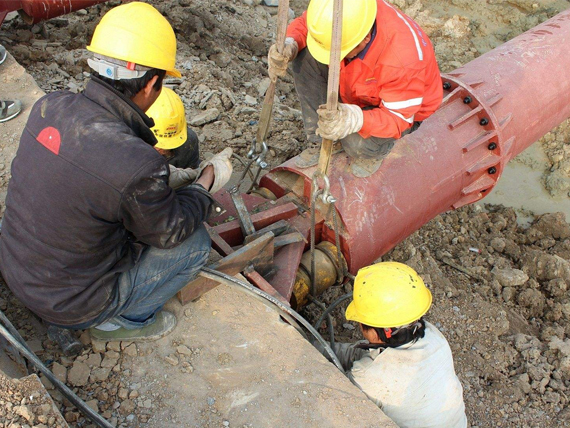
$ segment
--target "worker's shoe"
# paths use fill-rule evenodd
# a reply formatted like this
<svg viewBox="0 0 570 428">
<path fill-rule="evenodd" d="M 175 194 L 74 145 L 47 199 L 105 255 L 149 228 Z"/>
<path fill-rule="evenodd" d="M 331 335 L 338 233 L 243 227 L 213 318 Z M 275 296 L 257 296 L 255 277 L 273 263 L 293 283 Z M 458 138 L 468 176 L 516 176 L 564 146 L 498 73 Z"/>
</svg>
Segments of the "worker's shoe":
<svg viewBox="0 0 570 428">
<path fill-rule="evenodd" d="M 151 341 L 160 339 L 170 333 L 176 325 L 177 321 L 175 315 L 170 312 L 164 310 L 157 313 L 155 322 L 139 329 L 127 329 L 120 327 L 113 330 L 104 331 L 96 327 L 89 329 L 91 337 L 103 341 Z"/>
<path fill-rule="evenodd" d="M 0 122 L 4 122 L 9 120 L 13 118 L 18 115 L 21 111 L 21 102 L 17 100 L 13 101 L 4 101 L 0 100 Z"/>
<path fill-rule="evenodd" d="M 5 60 L 7 56 L 7 52 L 4 46 L 0 45 L 0 64 L 2 64 Z"/>
<path fill-rule="evenodd" d="M 320 147 L 316 147 L 314 148 L 308 148 L 301 152 L 295 163 L 297 167 L 302 169 L 311 167 L 317 165 L 319 160 L 320 154 Z M 342 145 L 338 142 L 336 142 L 333 147 L 332 155 L 339 153 L 343 150 Z"/>
<path fill-rule="evenodd" d="M 379 169 L 382 164 L 384 157 L 380 159 L 361 159 L 363 158 L 355 159 L 351 159 L 350 168 L 353 175 L 363 178 L 368 177 L 375 173 Z"/>
<path fill-rule="evenodd" d="M 47 326 L 47 334 L 50 340 L 57 343 L 61 349 L 65 356 L 76 356 L 82 351 L 83 347 L 82 343 L 80 342 L 71 330 L 58 327 L 51 324 Z"/>
</svg>

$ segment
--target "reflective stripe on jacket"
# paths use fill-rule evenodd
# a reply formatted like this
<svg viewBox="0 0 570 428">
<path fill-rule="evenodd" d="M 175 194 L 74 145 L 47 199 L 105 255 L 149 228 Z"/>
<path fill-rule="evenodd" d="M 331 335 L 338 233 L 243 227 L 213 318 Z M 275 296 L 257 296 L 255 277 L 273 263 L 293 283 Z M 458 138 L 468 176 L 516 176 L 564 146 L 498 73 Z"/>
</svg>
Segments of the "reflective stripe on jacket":
<svg viewBox="0 0 570 428">
<path fill-rule="evenodd" d="M 444 336 L 431 324 L 426 322 L 425 336 L 414 344 L 380 350 L 376 349 L 364 351 L 349 344 L 342 344 L 335 346 L 335 352 L 353 381 L 358 386 L 401 428 L 466 428 L 467 424 L 462 387 L 455 373 L 451 350 Z"/>
<path fill-rule="evenodd" d="M 437 110 L 441 103 L 443 94 L 442 81 L 431 42 L 419 25 L 405 14 L 383 0 L 377 0 L 378 10 L 376 19 L 377 33 L 364 58 L 341 62 L 340 89 L 341 100 L 346 103 L 375 108 L 364 110 L 364 125 L 359 133 L 364 139 L 372 136 L 384 138 L 400 138 L 402 132 L 412 126 L 414 121 L 423 121 Z M 288 27 L 287 36 L 295 38 L 300 50 L 306 48 L 307 29 L 306 12 L 295 20 Z"/>
</svg>

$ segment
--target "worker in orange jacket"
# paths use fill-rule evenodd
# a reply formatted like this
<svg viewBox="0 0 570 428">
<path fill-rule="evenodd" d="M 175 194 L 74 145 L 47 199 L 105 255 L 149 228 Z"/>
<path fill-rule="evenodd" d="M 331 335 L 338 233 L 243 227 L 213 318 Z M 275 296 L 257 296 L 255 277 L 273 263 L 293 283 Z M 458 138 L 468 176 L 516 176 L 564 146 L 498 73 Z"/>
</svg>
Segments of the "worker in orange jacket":
<svg viewBox="0 0 570 428">
<path fill-rule="evenodd" d="M 270 78 L 274 79 L 286 73 L 288 63 L 293 61 L 293 75 L 302 110 L 307 135 L 310 142 L 318 143 L 318 136 L 342 143 L 342 147 L 352 159 L 352 171 L 357 175 L 367 176 L 376 171 L 396 140 L 417 128 L 420 123 L 436 111 L 442 100 L 442 83 L 432 44 L 422 29 L 412 19 L 384 0 L 353 0 L 343 2 L 340 85 L 340 102 L 337 111 L 330 113 L 324 107 L 327 97 L 328 68 L 332 39 L 333 0 L 311 0 L 308 10 L 289 24 L 284 51 L 280 54 L 274 45 L 270 48 L 268 58 Z"/>
</svg>

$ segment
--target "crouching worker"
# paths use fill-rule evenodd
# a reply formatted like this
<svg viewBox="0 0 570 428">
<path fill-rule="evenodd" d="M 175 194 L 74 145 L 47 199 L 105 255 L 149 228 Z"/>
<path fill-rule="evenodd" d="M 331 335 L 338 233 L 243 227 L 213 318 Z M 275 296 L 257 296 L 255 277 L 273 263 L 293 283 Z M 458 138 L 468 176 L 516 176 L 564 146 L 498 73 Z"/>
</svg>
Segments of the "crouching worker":
<svg viewBox="0 0 570 428">
<path fill-rule="evenodd" d="M 335 352 L 353 382 L 392 419 L 402 428 L 465 428 L 467 424 L 461 384 L 455 373 L 451 350 L 444 336 L 431 324 L 422 318 L 431 306 L 432 296 L 417 273 L 411 268 L 403 264 L 394 262 L 383 262 L 359 270 L 354 283 L 353 300 L 346 310 L 346 319 L 359 322 L 366 344 L 335 344 Z"/>
<path fill-rule="evenodd" d="M 351 171 L 358 176 L 368 176 L 378 169 L 382 160 L 391 150 L 396 140 L 417 128 L 419 123 L 434 113 L 441 103 L 443 93 L 442 82 L 431 41 L 417 23 L 386 1 L 382 0 L 357 0 L 345 1 L 343 6 L 339 105 L 337 110 L 331 114 L 323 107 L 327 100 L 328 70 L 332 42 L 333 0 L 310 0 L 308 10 L 289 24 L 284 51 L 280 54 L 273 44 L 268 53 L 268 74 L 273 78 L 284 75 L 291 60 L 296 90 L 300 101 L 308 142 L 319 143 L 319 137 L 341 142 L 344 150 L 351 158 Z M 305 167 L 317 163 L 318 155 L 313 162 L 308 161 Z"/>
<path fill-rule="evenodd" d="M 224 164 L 228 164 L 227 168 L 218 168 L 218 179 L 223 172 L 222 180 L 225 184 L 231 175 L 232 169 L 229 160 L 233 152 L 231 148 L 226 148 L 219 154 L 207 161 L 200 162 L 199 141 L 196 133 L 187 127 L 183 103 L 179 96 L 171 89 L 164 87 L 158 98 L 146 113 L 154 121 L 155 126 L 151 128 L 158 141 L 154 147 L 168 162 L 170 172 L 169 183 L 170 187 L 177 189 L 192 183 L 199 177 L 202 171 L 206 166 L 220 161 Z M 212 194 L 222 186 L 214 184 Z"/>
<path fill-rule="evenodd" d="M 0 242 L 0 269 L 9 288 L 32 311 L 49 323 L 71 329 L 91 328 L 92 337 L 107 340 L 147 340 L 159 338 L 172 330 L 176 322 L 174 315 L 161 310 L 162 306 L 193 278 L 206 262 L 210 251 L 210 239 L 202 224 L 208 217 L 213 202 L 210 193 L 221 187 L 232 171 L 227 155 L 220 155 L 203 168 L 195 183 L 173 190 L 169 185 L 169 166 L 154 147 L 157 140 L 151 128 L 155 124 L 145 113 L 160 95 L 164 75 L 181 76 L 175 68 L 176 37 L 167 20 L 150 4 L 131 2 L 110 10 L 96 27 L 89 50 L 95 54 L 88 62 L 94 74 L 81 95 L 60 90 L 40 98 L 32 110 L 13 163 Z"/>
<path fill-rule="evenodd" d="M 154 147 L 158 152 L 162 154 L 171 166 L 178 169 L 198 169 L 200 164 L 199 139 L 195 132 L 187 126 L 184 107 L 183 103 L 179 96 L 171 89 L 164 87 L 161 92 L 159 97 L 146 113 L 154 121 L 155 125 L 152 129 L 158 141 Z M 171 167 L 171 172 L 175 170 Z"/>
</svg>

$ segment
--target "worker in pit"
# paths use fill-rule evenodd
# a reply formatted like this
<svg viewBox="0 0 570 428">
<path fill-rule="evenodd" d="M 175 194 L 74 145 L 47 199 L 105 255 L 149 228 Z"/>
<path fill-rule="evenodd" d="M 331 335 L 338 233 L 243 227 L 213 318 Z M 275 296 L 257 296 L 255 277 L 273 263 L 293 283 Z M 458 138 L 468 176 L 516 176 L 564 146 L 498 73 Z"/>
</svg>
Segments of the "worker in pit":
<svg viewBox="0 0 570 428">
<path fill-rule="evenodd" d="M 155 135 L 158 141 L 154 146 L 157 151 L 162 154 L 170 165 L 178 169 L 198 169 L 200 164 L 199 139 L 195 132 L 187 126 L 187 124 L 183 102 L 179 96 L 171 89 L 164 87 L 161 92 L 158 98 L 145 114 L 154 120 L 155 126 L 151 128 Z"/>
<path fill-rule="evenodd" d="M 195 181 L 175 190 L 168 186 L 170 173 L 166 159 L 153 148 L 158 141 L 152 130 L 154 123 L 145 113 L 160 95 L 165 75 L 181 76 L 175 68 L 176 37 L 168 21 L 150 4 L 132 1 L 110 10 L 97 26 L 88 50 L 94 54 L 88 61 L 93 73 L 82 94 L 59 91 L 44 96 L 33 107 L 13 163 L 0 239 L 0 269 L 8 286 L 27 307 L 51 324 L 72 329 L 90 329 L 93 337 L 104 340 L 147 340 L 159 338 L 172 330 L 177 322 L 174 315 L 160 308 L 194 277 L 207 260 L 210 250 L 210 239 L 203 225 L 213 205 L 211 194 L 221 188 L 230 178 L 232 168 L 228 152 L 222 152 L 203 165 Z"/>
<path fill-rule="evenodd" d="M 168 161 L 170 172 L 169 185 L 175 189 L 193 182 L 198 176 L 200 164 L 199 141 L 196 133 L 187 126 L 183 102 L 173 90 L 163 87 L 159 97 L 148 110 L 145 114 L 154 120 L 155 126 L 151 128 L 158 142 L 153 147 Z"/>
<path fill-rule="evenodd" d="M 307 10 L 289 25 L 283 53 L 279 53 L 275 45 L 271 46 L 268 56 L 268 72 L 272 79 L 285 75 L 288 63 L 293 61 L 292 70 L 296 89 L 300 102 L 308 141 L 314 144 L 319 143 L 319 137 L 341 142 L 342 147 L 351 158 L 351 171 L 358 176 L 368 176 L 378 169 L 383 159 L 391 150 L 396 140 L 418 128 L 421 122 L 434 113 L 442 101 L 442 83 L 432 44 L 426 34 L 412 19 L 384 0 L 352 0 L 343 2 L 340 84 L 340 102 L 337 111 L 331 113 L 326 110 L 328 71 L 332 40 L 333 0 L 311 0 Z M 311 166 L 317 163 L 318 155 L 307 161 L 303 166 Z"/>
<path fill-rule="evenodd" d="M 352 381 L 358 386 L 401 428 L 467 428 L 467 422 L 461 384 L 455 373 L 451 350 L 445 338 L 436 327 L 423 319 L 432 302 L 431 293 L 417 273 L 411 268 L 403 264 L 394 262 L 382 262 L 359 270 L 354 283 L 353 300 L 346 310 L 346 319 L 359 323 L 363 335 L 367 342 L 356 344 L 335 344 L 335 352 Z"/>
</svg>

